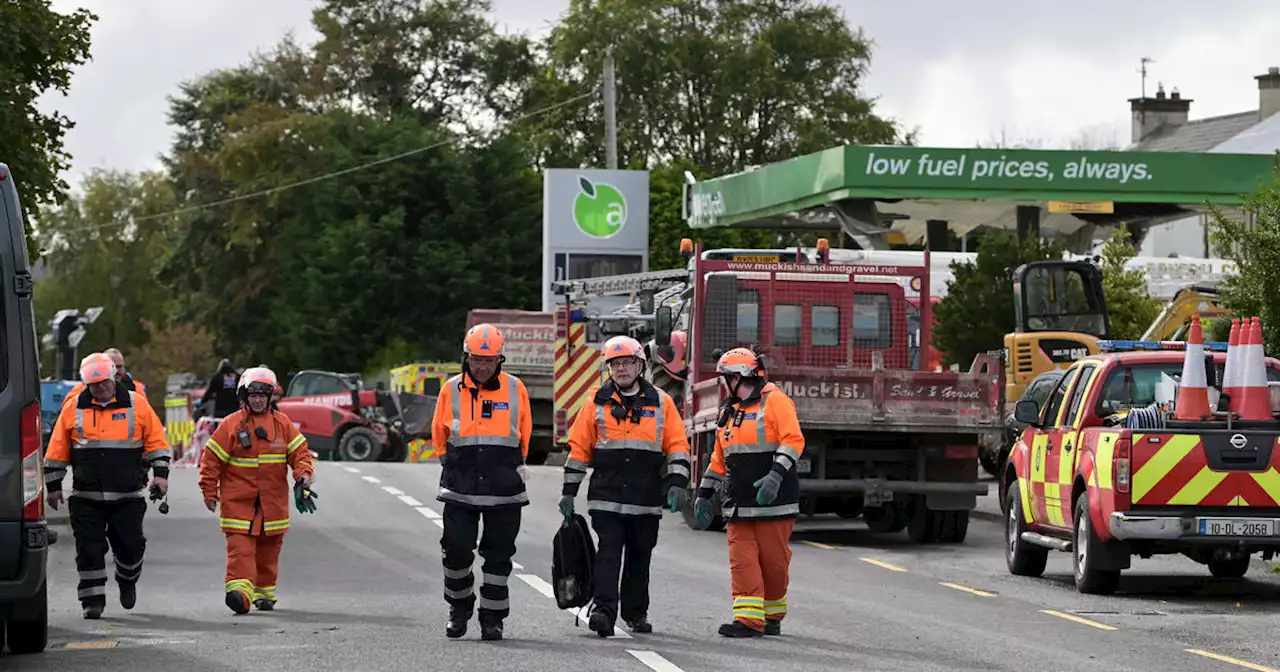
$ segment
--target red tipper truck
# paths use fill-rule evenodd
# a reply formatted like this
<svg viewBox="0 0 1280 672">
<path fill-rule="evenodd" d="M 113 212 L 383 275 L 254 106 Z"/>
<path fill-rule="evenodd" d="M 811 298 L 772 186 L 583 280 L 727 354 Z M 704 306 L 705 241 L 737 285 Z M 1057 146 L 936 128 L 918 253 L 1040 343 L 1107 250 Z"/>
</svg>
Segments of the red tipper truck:
<svg viewBox="0 0 1280 672">
<path fill-rule="evenodd" d="M 695 486 L 711 455 L 722 393 L 715 369 L 718 353 L 744 344 L 768 347 L 770 379 L 795 401 L 806 443 L 799 466 L 802 513 L 836 513 L 847 518 L 862 517 L 875 532 L 895 532 L 906 528 L 913 542 L 963 542 L 977 495 L 987 494 L 987 485 L 978 482 L 977 448 L 981 434 L 997 430 L 1002 420 L 1002 368 L 997 354 L 979 354 L 969 372 L 945 372 L 923 369 L 930 356 L 914 357 L 904 284 L 928 295 L 928 262 L 918 268 L 833 262 L 824 239 L 815 250 L 695 250 L 688 240 L 681 244 L 689 263 L 691 289 L 677 307 L 657 308 L 655 341 L 660 348 L 669 344 L 672 331 L 687 330 L 690 355 L 683 410 L 690 438 Z M 712 528 L 723 526 L 716 500 Z M 921 319 L 927 334 L 931 317 L 927 306 Z M 691 510 L 685 512 L 686 524 L 698 529 Z"/>
<path fill-rule="evenodd" d="M 1100 354 L 1080 359 L 1068 368 L 1041 409 L 1034 401 L 1019 401 L 1014 411 L 1018 421 L 1029 424 L 1013 447 L 999 487 L 1006 520 L 1006 561 L 1011 574 L 1036 577 L 1044 572 L 1049 550 L 1072 551 L 1075 584 L 1080 593 L 1109 594 L 1116 589 L 1121 571 L 1130 567 L 1131 556 L 1180 553 L 1207 566 L 1215 577 L 1239 577 L 1246 573 L 1252 553 L 1262 551 L 1268 558 L 1280 545 L 1280 421 L 1202 421 L 1148 420 L 1151 429 L 1128 428 L 1125 419 L 1130 410 L 1148 408 L 1157 401 L 1156 390 L 1165 375 L 1176 382 L 1183 372 L 1185 343 L 1102 341 Z M 1226 343 L 1205 344 L 1219 378 L 1226 361 Z M 1276 359 L 1266 359 L 1268 381 L 1280 380 Z"/>
</svg>

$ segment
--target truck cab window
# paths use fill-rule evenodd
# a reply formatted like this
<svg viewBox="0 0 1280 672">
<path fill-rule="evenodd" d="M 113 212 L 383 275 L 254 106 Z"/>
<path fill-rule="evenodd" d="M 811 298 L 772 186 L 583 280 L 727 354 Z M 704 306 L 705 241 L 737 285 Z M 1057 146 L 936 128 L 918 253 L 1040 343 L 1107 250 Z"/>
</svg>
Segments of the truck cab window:
<svg viewBox="0 0 1280 672">
<path fill-rule="evenodd" d="M 880 293 L 858 293 L 854 296 L 853 319 L 852 329 L 855 349 L 887 349 L 893 346 L 892 329 L 892 312 L 890 296 Z"/>
<path fill-rule="evenodd" d="M 811 342 L 813 346 L 825 347 L 838 346 L 840 342 L 840 314 L 839 307 L 828 305 L 812 305 L 811 310 Z"/>
<path fill-rule="evenodd" d="M 802 306 L 795 304 L 777 304 L 774 308 L 774 345 L 783 346 L 800 346 L 802 342 Z"/>
</svg>

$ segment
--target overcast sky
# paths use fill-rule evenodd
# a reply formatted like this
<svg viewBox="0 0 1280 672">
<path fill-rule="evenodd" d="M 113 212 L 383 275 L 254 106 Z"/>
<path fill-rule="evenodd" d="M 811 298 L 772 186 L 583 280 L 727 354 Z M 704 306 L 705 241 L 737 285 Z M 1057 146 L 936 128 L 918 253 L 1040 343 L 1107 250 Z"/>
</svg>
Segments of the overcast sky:
<svg viewBox="0 0 1280 672">
<path fill-rule="evenodd" d="M 1257 75 L 1280 63 L 1280 3 L 1275 0 L 1160 0 L 1075 0 L 1068 2 L 901 0 L 840 0 L 847 19 L 876 42 L 866 93 L 879 98 L 878 112 L 920 129 L 920 143 L 932 146 L 972 146 L 1005 133 L 1011 140 L 1034 138 L 1049 146 L 1062 146 L 1085 130 L 1096 140 L 1123 145 L 1129 143 L 1128 98 L 1140 95 L 1139 58 L 1150 56 L 1148 92 L 1153 92 L 1158 81 L 1192 99 L 1191 119 L 1258 109 Z M 315 37 L 310 25 L 311 0 L 52 0 L 59 12 L 86 6 L 100 16 L 92 35 L 93 60 L 77 71 L 68 96 L 47 96 L 43 107 L 61 111 L 77 123 L 65 141 L 74 163 L 67 177 L 75 186 L 82 171 L 95 167 L 139 169 L 157 166 L 172 137 L 166 122 L 166 98 L 181 82 L 215 69 L 239 65 L 254 51 L 269 49 L 289 30 L 308 43 Z M 496 15 L 506 30 L 541 33 L 565 11 L 569 0 L 492 0 Z"/>
</svg>

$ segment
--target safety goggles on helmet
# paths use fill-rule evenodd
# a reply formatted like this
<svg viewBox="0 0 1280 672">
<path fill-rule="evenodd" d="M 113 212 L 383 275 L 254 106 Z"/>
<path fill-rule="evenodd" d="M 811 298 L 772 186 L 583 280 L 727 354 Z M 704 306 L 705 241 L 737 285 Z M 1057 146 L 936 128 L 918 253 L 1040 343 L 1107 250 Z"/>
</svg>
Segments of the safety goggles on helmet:
<svg viewBox="0 0 1280 672">
<path fill-rule="evenodd" d="M 241 376 L 239 381 L 238 388 L 244 390 L 254 383 L 262 383 L 268 386 L 269 390 L 273 391 L 279 387 L 276 375 L 269 368 L 263 367 L 252 367 L 244 371 Z"/>
<path fill-rule="evenodd" d="M 245 391 L 246 395 L 254 395 L 258 394 L 265 395 L 272 395 L 276 390 L 275 386 L 262 381 L 255 381 L 245 387 Z"/>
<path fill-rule="evenodd" d="M 468 355 L 497 357 L 502 354 L 504 343 L 504 338 L 500 331 L 492 324 L 478 324 L 468 330 L 464 338 L 463 348 L 464 354 Z"/>
<path fill-rule="evenodd" d="M 716 371 L 722 376 L 735 375 L 746 377 L 754 377 L 761 376 L 763 372 L 758 356 L 748 348 L 733 348 L 725 353 L 718 359 Z"/>
<path fill-rule="evenodd" d="M 86 386 L 114 378 L 115 372 L 115 365 L 111 358 L 104 353 L 92 353 L 81 360 L 79 372 L 82 381 Z"/>
</svg>

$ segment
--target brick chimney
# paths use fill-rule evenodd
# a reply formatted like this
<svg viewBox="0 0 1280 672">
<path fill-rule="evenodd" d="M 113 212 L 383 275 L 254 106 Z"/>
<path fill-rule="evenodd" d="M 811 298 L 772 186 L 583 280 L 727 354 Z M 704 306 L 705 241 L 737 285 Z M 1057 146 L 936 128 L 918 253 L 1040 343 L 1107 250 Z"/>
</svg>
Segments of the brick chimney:
<svg viewBox="0 0 1280 672">
<path fill-rule="evenodd" d="M 1188 120 L 1190 105 L 1193 99 L 1182 99 L 1176 87 L 1167 98 L 1163 86 L 1159 84 L 1155 97 L 1137 98 L 1130 99 L 1132 119 L 1131 141 L 1135 143 L 1142 141 L 1164 126 L 1180 126 Z"/>
<path fill-rule="evenodd" d="M 1259 122 L 1266 119 L 1280 111 L 1280 67 L 1273 66 L 1268 69 L 1268 74 L 1261 75 L 1254 77 L 1258 81 L 1259 95 Z"/>
</svg>

